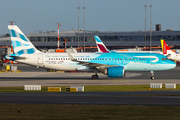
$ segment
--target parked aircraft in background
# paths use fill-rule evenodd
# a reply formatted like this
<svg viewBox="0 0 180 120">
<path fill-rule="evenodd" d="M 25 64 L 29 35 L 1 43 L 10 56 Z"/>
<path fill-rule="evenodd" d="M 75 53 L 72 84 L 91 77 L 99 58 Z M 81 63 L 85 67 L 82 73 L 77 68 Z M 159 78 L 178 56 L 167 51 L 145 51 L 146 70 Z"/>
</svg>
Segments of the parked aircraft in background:
<svg viewBox="0 0 180 120">
<path fill-rule="evenodd" d="M 166 40 L 161 39 L 161 43 L 163 54 L 167 56 L 169 60 L 170 59 L 173 60 L 180 61 L 180 54 L 178 54 L 172 51 L 169 47 L 165 41 Z"/>
<path fill-rule="evenodd" d="M 99 37 L 100 36 L 94 36 L 95 40 L 96 40 L 96 44 L 98 49 L 98 52 L 109 53 L 109 51 Z"/>
<path fill-rule="evenodd" d="M 95 74 L 90 78 L 94 79 L 98 79 L 98 77 L 97 73 L 103 73 L 109 77 L 124 77 L 126 71 L 151 71 L 151 79 L 154 79 L 154 76 L 153 71 L 156 71 L 173 69 L 176 65 L 173 61 L 167 59 L 167 57 L 163 55 L 155 53 L 147 52 L 112 52 L 107 50 L 107 48 L 101 47 L 102 44 L 98 45 L 101 50 L 105 50 L 105 53 L 101 52 L 95 53 L 68 53 L 70 52 L 64 53 L 45 53 L 41 52 L 34 47 L 34 46 L 29 40 L 16 25 L 8 25 L 9 32 L 10 34 L 14 52 L 14 54 L 6 55 L 6 59 L 7 59 L 35 66 L 40 67 L 47 69 L 50 69 L 66 71 L 93 71 Z"/>
</svg>

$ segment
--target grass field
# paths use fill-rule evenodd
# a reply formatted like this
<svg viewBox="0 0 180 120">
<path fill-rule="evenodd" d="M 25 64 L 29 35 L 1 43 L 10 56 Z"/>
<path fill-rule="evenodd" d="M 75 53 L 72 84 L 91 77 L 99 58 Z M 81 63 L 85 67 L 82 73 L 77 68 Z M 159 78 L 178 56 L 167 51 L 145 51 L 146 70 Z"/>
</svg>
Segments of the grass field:
<svg viewBox="0 0 180 120">
<path fill-rule="evenodd" d="M 130 91 L 148 91 L 149 87 L 149 85 L 98 85 L 94 86 L 84 86 L 85 92 L 113 92 Z M 24 87 L 0 87 L 0 93 L 18 93 L 35 92 L 49 92 L 47 91 L 48 87 L 42 86 L 41 89 L 41 91 L 26 91 L 25 92 Z M 180 90 L 180 85 L 176 85 L 176 89 L 165 89 L 164 85 L 162 89 L 151 89 L 152 91 L 156 91 L 173 90 Z M 71 87 L 69 86 L 59 86 L 57 87 L 61 87 L 62 92 L 63 92 L 67 91 L 64 89 L 67 87 Z"/>
<path fill-rule="evenodd" d="M 50 120 L 56 119 L 61 120 L 90 120 L 103 119 L 112 120 L 116 119 L 121 120 L 152 120 L 156 119 L 161 120 L 179 120 L 180 118 L 180 106 L 156 106 L 134 105 L 77 105 L 47 104 L 16 104 L 4 103 L 0 103 L 0 120 L 6 119 L 9 120 L 30 120 L 34 119 L 39 120 L 45 119 Z M 85 88 L 85 92 L 110 92 L 131 91 L 148 91 L 149 85 L 115 85 L 111 86 L 107 85 L 108 86 L 84 86 Z M 22 93 L 39 92 L 44 93 L 48 92 L 47 89 L 48 87 L 43 86 L 41 91 L 24 91 L 24 87 L 0 87 L 0 93 Z M 165 90 L 164 85 L 162 89 L 151 89 L 152 91 L 167 90 L 180 90 L 180 85 L 176 85 L 176 89 L 166 89 Z M 62 92 L 65 92 L 65 88 L 70 86 L 61 86 Z"/>
<path fill-rule="evenodd" d="M 112 120 L 116 119 L 121 120 L 179 120 L 180 118 L 180 107 L 172 106 L 146 106 L 118 105 L 59 105 L 53 104 L 55 105 L 51 105 L 45 104 L 47 105 L 39 104 L 0 104 L 0 119 L 7 119 L 11 120 L 15 119 L 20 120 L 18 119 L 27 120 L 35 120 L 33 119 L 40 120 L 45 119 L 52 120 L 50 119 L 75 120 L 90 120 L 103 119 Z"/>
</svg>

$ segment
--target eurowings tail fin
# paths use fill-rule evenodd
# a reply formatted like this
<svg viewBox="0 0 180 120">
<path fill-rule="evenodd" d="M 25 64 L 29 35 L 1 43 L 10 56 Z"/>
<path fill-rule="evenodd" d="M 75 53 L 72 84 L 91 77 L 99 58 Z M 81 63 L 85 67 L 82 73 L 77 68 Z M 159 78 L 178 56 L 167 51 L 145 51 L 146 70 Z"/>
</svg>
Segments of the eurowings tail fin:
<svg viewBox="0 0 180 120">
<path fill-rule="evenodd" d="M 109 51 L 106 47 L 98 36 L 94 36 L 95 38 L 98 50 L 98 52 L 109 53 Z"/>
<path fill-rule="evenodd" d="M 14 54 L 18 55 L 27 54 L 40 53 L 40 51 L 35 48 L 35 47 L 30 41 L 18 27 L 19 26 L 13 25 L 8 25 L 8 27 L 9 31 L 12 44 L 14 52 Z"/>
</svg>

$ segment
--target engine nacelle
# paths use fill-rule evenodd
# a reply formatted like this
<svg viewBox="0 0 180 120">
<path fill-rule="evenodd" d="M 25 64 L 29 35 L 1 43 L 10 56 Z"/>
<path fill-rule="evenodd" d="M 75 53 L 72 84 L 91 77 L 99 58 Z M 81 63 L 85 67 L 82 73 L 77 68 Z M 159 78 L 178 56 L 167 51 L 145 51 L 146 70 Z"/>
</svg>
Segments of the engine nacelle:
<svg viewBox="0 0 180 120">
<path fill-rule="evenodd" d="M 125 72 L 124 67 L 110 67 L 106 69 L 105 68 L 104 74 L 108 75 L 108 77 L 124 77 L 125 76 Z"/>
</svg>

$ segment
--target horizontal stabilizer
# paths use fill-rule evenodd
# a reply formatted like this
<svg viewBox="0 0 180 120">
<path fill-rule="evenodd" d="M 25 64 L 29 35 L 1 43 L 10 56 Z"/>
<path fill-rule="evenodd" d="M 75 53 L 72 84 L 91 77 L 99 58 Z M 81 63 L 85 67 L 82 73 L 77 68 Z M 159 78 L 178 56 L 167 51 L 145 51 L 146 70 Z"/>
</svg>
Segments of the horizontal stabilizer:
<svg viewBox="0 0 180 120">
<path fill-rule="evenodd" d="M 22 60 L 26 59 L 26 57 L 22 57 L 18 55 L 14 54 L 9 54 L 11 55 L 6 55 L 5 58 L 9 60 L 14 60 L 12 61 L 17 60 Z"/>
</svg>

